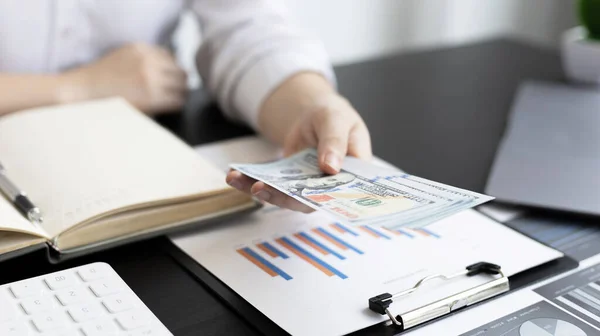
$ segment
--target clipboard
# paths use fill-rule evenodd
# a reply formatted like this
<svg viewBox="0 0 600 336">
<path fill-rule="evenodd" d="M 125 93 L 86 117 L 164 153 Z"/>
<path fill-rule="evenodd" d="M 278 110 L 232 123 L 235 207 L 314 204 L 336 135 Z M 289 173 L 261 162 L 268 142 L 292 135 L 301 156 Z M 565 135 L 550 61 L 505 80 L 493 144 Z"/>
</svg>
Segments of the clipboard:
<svg viewBox="0 0 600 336">
<path fill-rule="evenodd" d="M 383 335 L 388 336 L 401 334 L 406 330 L 414 330 L 461 311 L 475 307 L 484 302 L 505 295 L 511 291 L 519 289 L 575 268 L 579 265 L 577 261 L 569 257 L 565 256 L 508 277 L 502 276 L 500 266 L 488 262 L 470 265 L 465 265 L 465 271 L 451 275 L 445 275 L 446 278 L 467 276 L 471 270 L 478 269 L 470 275 L 472 276 L 485 274 L 498 276 L 488 283 L 488 287 L 492 281 L 499 280 L 490 287 L 500 286 L 483 297 L 468 304 L 456 306 L 448 312 L 420 322 L 407 328 L 399 327 L 389 320 L 354 332 L 348 335 L 355 336 L 378 336 Z M 260 332 L 265 335 L 290 335 L 267 317 L 220 280 L 171 242 L 166 240 L 164 249 L 173 259 L 198 280 L 225 304 Z M 370 306 L 372 298 L 365 298 L 365 309 Z M 472 288 L 476 293 L 480 292 L 484 288 Z M 411 290 L 409 288 L 397 294 Z M 443 275 L 432 274 L 431 277 Z M 456 295 L 464 295 L 464 293 L 456 293 Z"/>
<path fill-rule="evenodd" d="M 431 274 L 421 279 L 412 287 L 394 294 L 385 293 L 369 298 L 369 310 L 382 315 L 387 315 L 389 319 L 386 324 L 395 328 L 401 332 L 418 326 L 429 321 L 449 314 L 458 310 L 498 296 L 510 290 L 510 282 L 508 278 L 502 271 L 501 266 L 487 262 L 479 262 L 467 266 L 461 271 L 451 275 L 439 274 Z M 414 295 L 430 281 L 438 279 L 448 281 L 462 277 L 471 277 L 484 274 L 495 277 L 484 283 L 408 311 L 396 314 L 392 311 L 391 306 L 395 300 L 401 300 L 406 297 Z"/>
</svg>

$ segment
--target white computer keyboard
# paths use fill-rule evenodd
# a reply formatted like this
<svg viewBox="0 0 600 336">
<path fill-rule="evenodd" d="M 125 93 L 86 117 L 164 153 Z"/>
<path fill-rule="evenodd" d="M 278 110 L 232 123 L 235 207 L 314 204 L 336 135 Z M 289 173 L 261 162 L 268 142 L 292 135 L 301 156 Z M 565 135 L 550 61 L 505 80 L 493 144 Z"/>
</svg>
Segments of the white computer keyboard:
<svg viewBox="0 0 600 336">
<path fill-rule="evenodd" d="M 21 281 L 0 286 L 0 336 L 27 336 L 32 335 L 63 336 L 130 335 L 173 336 L 168 330 L 143 303 L 112 268 L 107 263 L 95 263 L 86 265 Z"/>
</svg>

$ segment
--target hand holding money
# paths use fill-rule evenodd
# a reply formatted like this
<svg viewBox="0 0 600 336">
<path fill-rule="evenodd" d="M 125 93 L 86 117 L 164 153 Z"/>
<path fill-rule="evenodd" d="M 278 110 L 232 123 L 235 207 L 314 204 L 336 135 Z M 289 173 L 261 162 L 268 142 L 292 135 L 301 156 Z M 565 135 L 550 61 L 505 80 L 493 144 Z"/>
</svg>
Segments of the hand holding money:
<svg viewBox="0 0 600 336">
<path fill-rule="evenodd" d="M 313 209 L 324 211 L 350 225 L 373 225 L 391 228 L 407 227 L 418 228 L 460 211 L 490 201 L 492 197 L 427 180 L 392 169 L 379 167 L 368 162 L 348 157 L 339 173 L 334 175 L 329 175 L 322 172 L 319 166 L 318 152 L 313 149 L 308 149 L 288 158 L 274 162 L 261 164 L 234 164 L 230 166 L 248 178 L 260 181 L 276 189 L 280 192 Z"/>
<path fill-rule="evenodd" d="M 339 172 L 346 155 L 363 159 L 371 159 L 371 144 L 369 132 L 361 117 L 347 100 L 339 95 L 327 80 L 315 73 L 300 73 L 287 80 L 268 97 L 260 113 L 258 128 L 263 135 L 275 143 L 282 145 L 286 156 L 294 154 L 306 148 L 317 148 L 319 168 L 326 173 L 335 174 Z M 281 207 L 307 212 L 312 209 L 292 199 L 263 183 L 232 170 L 227 177 L 227 182 L 237 189 L 253 195 L 259 199 Z"/>
<path fill-rule="evenodd" d="M 252 195 L 263 202 L 267 202 L 279 207 L 305 213 L 309 213 L 314 211 L 314 209 L 306 205 L 268 185 L 261 181 L 258 181 L 235 170 L 231 170 L 228 174 L 226 180 L 229 185 L 241 191 Z"/>
</svg>

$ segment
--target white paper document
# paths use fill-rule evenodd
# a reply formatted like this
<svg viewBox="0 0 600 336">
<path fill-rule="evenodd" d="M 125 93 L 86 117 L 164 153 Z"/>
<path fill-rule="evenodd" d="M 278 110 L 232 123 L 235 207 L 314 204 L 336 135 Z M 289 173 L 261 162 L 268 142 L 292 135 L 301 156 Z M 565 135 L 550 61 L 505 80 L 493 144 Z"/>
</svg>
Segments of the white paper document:
<svg viewBox="0 0 600 336">
<path fill-rule="evenodd" d="M 524 208 L 500 203 L 487 203 L 477 207 L 477 210 L 487 215 L 497 221 L 503 223 L 505 223 L 514 219 L 522 216 L 526 214 L 526 210 Z"/>
<path fill-rule="evenodd" d="M 283 157 L 283 150 L 274 144 L 261 137 L 255 136 L 242 137 L 195 147 L 196 152 L 201 156 L 211 162 L 224 171 L 228 171 L 230 163 L 240 161 L 252 163 L 258 163 L 272 161 Z"/>
<path fill-rule="evenodd" d="M 484 261 L 500 264 L 508 276 L 560 257 L 561 253 L 529 239 L 473 210 L 467 210 L 430 225 L 425 229 L 404 229 L 392 230 L 376 227 L 351 227 L 331 221 L 330 217 L 317 213 L 306 215 L 272 207 L 266 207 L 254 214 L 189 234 L 171 237 L 174 243 L 270 319 L 292 335 L 342 335 L 376 324 L 387 318 L 368 310 L 368 298 L 387 292 L 394 293 L 410 288 L 420 279 L 433 273 L 454 273 L 475 262 Z M 396 301 L 391 307 L 394 312 L 400 313 L 490 280 L 484 276 L 445 282 L 433 282 L 407 299 Z"/>
</svg>

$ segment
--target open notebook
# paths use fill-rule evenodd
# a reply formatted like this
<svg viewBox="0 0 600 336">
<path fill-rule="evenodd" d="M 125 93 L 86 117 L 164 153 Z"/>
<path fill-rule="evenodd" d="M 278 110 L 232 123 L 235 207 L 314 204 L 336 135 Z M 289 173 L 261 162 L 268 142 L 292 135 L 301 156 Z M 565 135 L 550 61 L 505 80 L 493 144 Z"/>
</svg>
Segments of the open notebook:
<svg viewBox="0 0 600 336">
<path fill-rule="evenodd" d="M 39 227 L 25 219 L 7 199 L 0 194 L 0 255 L 47 241 L 55 250 L 66 254 L 127 240 L 245 210 L 256 207 L 256 203 L 249 197 L 227 186 L 223 172 L 206 161 L 178 139 L 121 99 L 107 99 L 91 102 L 27 110 L 0 118 L 0 160 L 6 169 L 6 174 L 15 184 L 28 193 L 29 198 L 43 211 L 44 221 Z"/>
</svg>

